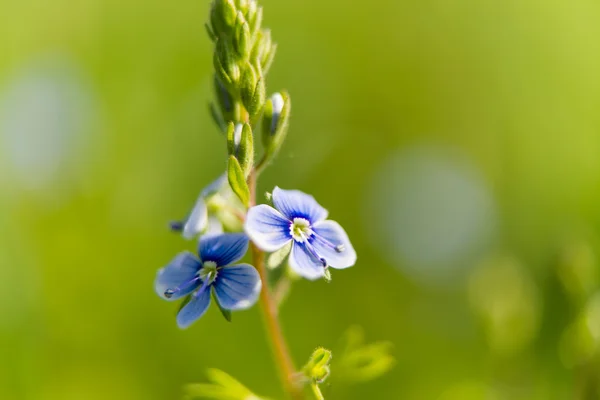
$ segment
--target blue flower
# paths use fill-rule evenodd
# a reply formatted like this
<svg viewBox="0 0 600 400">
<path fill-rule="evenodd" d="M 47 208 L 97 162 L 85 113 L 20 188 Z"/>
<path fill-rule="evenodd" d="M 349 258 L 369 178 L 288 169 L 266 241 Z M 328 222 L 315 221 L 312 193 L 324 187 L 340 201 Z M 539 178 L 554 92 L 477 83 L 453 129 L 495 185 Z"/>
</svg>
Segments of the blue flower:
<svg viewBox="0 0 600 400">
<path fill-rule="evenodd" d="M 212 200 L 218 194 L 228 189 L 227 178 L 226 174 L 222 174 L 213 182 L 203 189 L 198 197 L 192 210 L 184 221 L 177 221 L 171 222 L 170 226 L 173 231 L 181 232 L 183 237 L 187 239 L 191 239 L 196 236 L 202 233 L 223 233 L 222 225 L 216 216 L 209 214 L 208 202 Z"/>
<path fill-rule="evenodd" d="M 247 264 L 241 264 L 231 265 L 243 257 L 248 247 L 248 237 L 242 233 L 204 236 L 200 239 L 198 251 L 199 258 L 188 252 L 182 252 L 165 267 L 158 271 L 155 283 L 155 290 L 160 297 L 166 300 L 173 301 L 191 294 L 190 300 L 179 312 L 177 316 L 177 323 L 180 328 L 186 328 L 203 315 L 207 310 L 211 300 L 211 288 L 221 308 L 228 310 L 239 310 L 251 307 L 256 301 L 261 289 L 261 280 L 255 268 Z"/>
<path fill-rule="evenodd" d="M 260 205 L 253 207 L 248 211 L 245 227 L 246 232 L 252 241 L 264 251 L 275 252 L 292 242 L 289 264 L 294 271 L 305 278 L 313 280 L 324 276 L 326 267 L 341 269 L 350 267 L 355 264 L 357 256 L 344 229 L 335 221 L 327 220 L 328 212 L 311 196 L 299 191 L 281 189 L 276 187 L 273 192 L 272 197 L 274 208 L 267 205 Z"/>
</svg>

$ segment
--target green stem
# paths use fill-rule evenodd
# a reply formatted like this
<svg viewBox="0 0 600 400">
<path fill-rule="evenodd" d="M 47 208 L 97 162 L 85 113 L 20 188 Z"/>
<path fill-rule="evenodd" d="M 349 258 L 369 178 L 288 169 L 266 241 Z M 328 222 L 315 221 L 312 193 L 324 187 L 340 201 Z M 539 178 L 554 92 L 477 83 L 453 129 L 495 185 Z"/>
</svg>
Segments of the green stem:
<svg viewBox="0 0 600 400">
<path fill-rule="evenodd" d="M 316 400 L 325 400 L 323 395 L 317 383 L 316 382 L 312 382 L 310 386 L 314 395 Z"/>
<path fill-rule="evenodd" d="M 284 389 L 289 397 L 294 400 L 302 400 L 304 397 L 302 390 L 296 383 L 294 379 L 295 370 L 278 318 L 277 305 L 273 297 L 268 284 L 268 275 L 265 263 L 265 254 L 251 242 L 251 248 L 253 264 L 257 270 L 263 283 L 260 295 L 260 303 L 266 330 L 272 346 L 273 353 Z M 249 177 L 248 182 L 250 193 L 250 206 L 256 205 L 256 170 L 253 170 Z"/>
</svg>

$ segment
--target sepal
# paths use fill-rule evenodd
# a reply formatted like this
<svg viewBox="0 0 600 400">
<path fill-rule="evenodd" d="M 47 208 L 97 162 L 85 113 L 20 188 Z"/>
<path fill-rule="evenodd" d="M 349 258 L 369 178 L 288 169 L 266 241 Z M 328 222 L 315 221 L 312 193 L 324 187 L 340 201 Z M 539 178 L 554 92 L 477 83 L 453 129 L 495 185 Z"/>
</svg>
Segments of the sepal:
<svg viewBox="0 0 600 400">
<path fill-rule="evenodd" d="M 246 178 L 240 164 L 235 156 L 231 155 L 229 156 L 228 171 L 228 180 L 231 187 L 233 191 L 244 205 L 247 207 L 249 203 L 249 199 L 250 195 L 248 186 L 246 180 Z"/>
</svg>

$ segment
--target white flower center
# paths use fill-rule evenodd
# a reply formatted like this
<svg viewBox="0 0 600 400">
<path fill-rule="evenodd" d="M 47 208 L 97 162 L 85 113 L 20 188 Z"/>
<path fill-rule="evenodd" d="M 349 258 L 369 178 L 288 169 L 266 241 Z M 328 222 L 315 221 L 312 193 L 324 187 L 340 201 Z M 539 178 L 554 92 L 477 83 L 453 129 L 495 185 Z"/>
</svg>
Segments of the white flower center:
<svg viewBox="0 0 600 400">
<path fill-rule="evenodd" d="M 217 263 L 213 261 L 205 261 L 202 268 L 199 273 L 200 278 L 203 282 L 208 280 L 207 284 L 209 284 L 213 282 L 216 278 L 218 273 L 217 267 Z"/>
<path fill-rule="evenodd" d="M 298 242 L 302 243 L 307 242 L 309 238 L 314 234 L 310 226 L 310 222 L 306 219 L 302 218 L 294 218 L 290 227 L 290 233 L 293 239 Z"/>
</svg>

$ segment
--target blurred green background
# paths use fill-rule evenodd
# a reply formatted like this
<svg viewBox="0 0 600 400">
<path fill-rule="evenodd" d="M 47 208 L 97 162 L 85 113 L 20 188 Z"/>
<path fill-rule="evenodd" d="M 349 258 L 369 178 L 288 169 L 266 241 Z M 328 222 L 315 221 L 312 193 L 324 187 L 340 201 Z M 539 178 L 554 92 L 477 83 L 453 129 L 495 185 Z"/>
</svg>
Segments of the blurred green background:
<svg viewBox="0 0 600 400">
<path fill-rule="evenodd" d="M 332 283 L 300 281 L 282 308 L 282 321 L 296 364 L 304 362 L 317 345 L 334 348 L 332 380 L 323 390 L 330 399 L 419 399 L 466 400 L 599 398 L 600 297 L 596 296 L 600 185 L 600 4 L 589 0 L 557 1 L 523 0 L 326 1 L 310 0 L 291 2 L 264 0 L 265 20 L 280 48 L 269 78 L 269 91 L 288 89 L 294 104 L 289 138 L 274 166 L 264 174 L 259 189 L 264 192 L 276 185 L 310 191 L 347 230 L 360 257 L 356 267 L 334 274 Z M 168 221 L 185 215 L 201 188 L 224 170 L 226 149 L 205 107 L 211 96 L 211 48 L 203 27 L 209 8 L 208 0 L 148 1 L 84 0 L 0 0 L 0 192 L 0 399 L 176 399 L 185 383 L 204 381 L 206 367 L 222 368 L 261 395 L 281 396 L 258 308 L 234 314 L 234 323 L 225 323 L 215 306 L 189 330 L 178 331 L 174 318 L 177 306 L 163 302 L 153 292 L 154 273 L 179 251 L 193 246 L 167 230 Z M 335 381 L 335 349 L 344 331 L 355 324 L 363 327 L 368 340 L 392 340 L 397 364 L 389 374 L 368 383 L 350 386 Z"/>
</svg>

